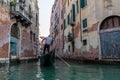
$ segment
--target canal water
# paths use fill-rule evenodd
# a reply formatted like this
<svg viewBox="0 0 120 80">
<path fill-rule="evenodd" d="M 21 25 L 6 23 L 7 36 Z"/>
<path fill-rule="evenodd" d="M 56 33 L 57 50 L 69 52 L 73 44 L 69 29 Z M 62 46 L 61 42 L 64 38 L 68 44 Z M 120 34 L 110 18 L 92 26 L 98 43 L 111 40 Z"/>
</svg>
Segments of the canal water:
<svg viewBox="0 0 120 80">
<path fill-rule="evenodd" d="M 77 64 L 69 63 L 72 65 L 69 67 L 60 61 L 58 59 L 55 63 L 55 66 L 49 67 L 40 67 L 38 62 L 34 62 L 28 63 L 28 62 L 17 65 L 7 65 L 4 67 L 0 67 L 0 80 L 120 80 L 120 66 L 118 65 L 106 65 L 90 64 Z"/>
</svg>

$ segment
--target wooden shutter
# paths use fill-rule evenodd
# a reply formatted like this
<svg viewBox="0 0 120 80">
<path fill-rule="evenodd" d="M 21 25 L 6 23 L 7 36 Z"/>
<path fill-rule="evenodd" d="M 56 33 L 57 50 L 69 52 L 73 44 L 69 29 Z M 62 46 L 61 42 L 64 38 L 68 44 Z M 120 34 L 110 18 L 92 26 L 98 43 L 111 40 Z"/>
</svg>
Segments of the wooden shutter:
<svg viewBox="0 0 120 80">
<path fill-rule="evenodd" d="M 83 22 L 83 28 L 86 28 L 87 26 L 87 19 L 84 19 Z"/>
<path fill-rule="evenodd" d="M 66 20 L 64 20 L 64 29 L 66 29 Z"/>
<path fill-rule="evenodd" d="M 87 5 L 87 0 L 80 0 L 80 7 L 83 8 Z"/>
<path fill-rule="evenodd" d="M 73 19 L 71 20 L 75 21 L 76 17 L 75 19 L 75 4 L 73 4 L 72 7 L 72 13 Z"/>
</svg>

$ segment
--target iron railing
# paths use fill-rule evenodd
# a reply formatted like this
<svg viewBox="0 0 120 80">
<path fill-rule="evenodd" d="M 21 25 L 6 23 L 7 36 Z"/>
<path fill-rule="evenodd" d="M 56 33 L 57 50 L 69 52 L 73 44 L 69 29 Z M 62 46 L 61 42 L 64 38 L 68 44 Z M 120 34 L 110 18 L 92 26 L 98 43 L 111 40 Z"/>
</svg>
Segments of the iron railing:
<svg viewBox="0 0 120 80">
<path fill-rule="evenodd" d="M 31 18 L 29 13 L 25 10 L 23 5 L 20 3 L 13 3 L 15 4 L 11 3 L 10 5 L 10 9 L 11 13 L 13 13 L 17 15 L 21 15 L 24 19 L 28 19 L 26 20 L 31 23 Z"/>
</svg>

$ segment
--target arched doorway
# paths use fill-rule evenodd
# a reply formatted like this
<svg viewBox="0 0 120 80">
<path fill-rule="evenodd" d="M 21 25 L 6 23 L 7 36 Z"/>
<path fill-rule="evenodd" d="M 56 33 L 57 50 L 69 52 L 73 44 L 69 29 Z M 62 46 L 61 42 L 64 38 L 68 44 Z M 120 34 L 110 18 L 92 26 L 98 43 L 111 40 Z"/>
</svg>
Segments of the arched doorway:
<svg viewBox="0 0 120 80">
<path fill-rule="evenodd" d="M 102 59 L 120 59 L 120 16 L 111 16 L 107 18 L 101 23 L 100 28 L 100 37 L 101 51 L 101 55 Z"/>
<path fill-rule="evenodd" d="M 10 35 L 10 56 L 12 59 L 18 57 L 19 55 L 19 47 L 20 35 L 20 31 L 18 25 L 16 23 L 12 25 Z"/>
</svg>

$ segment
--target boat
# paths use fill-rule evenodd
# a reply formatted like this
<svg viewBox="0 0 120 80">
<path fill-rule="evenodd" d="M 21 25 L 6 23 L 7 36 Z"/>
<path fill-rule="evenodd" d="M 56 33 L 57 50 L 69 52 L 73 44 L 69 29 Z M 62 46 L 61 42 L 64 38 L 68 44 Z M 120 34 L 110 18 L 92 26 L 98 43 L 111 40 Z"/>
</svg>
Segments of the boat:
<svg viewBox="0 0 120 80">
<path fill-rule="evenodd" d="M 40 58 L 40 66 L 53 66 L 55 61 L 55 50 L 51 51 L 50 53 L 41 55 Z"/>
</svg>

